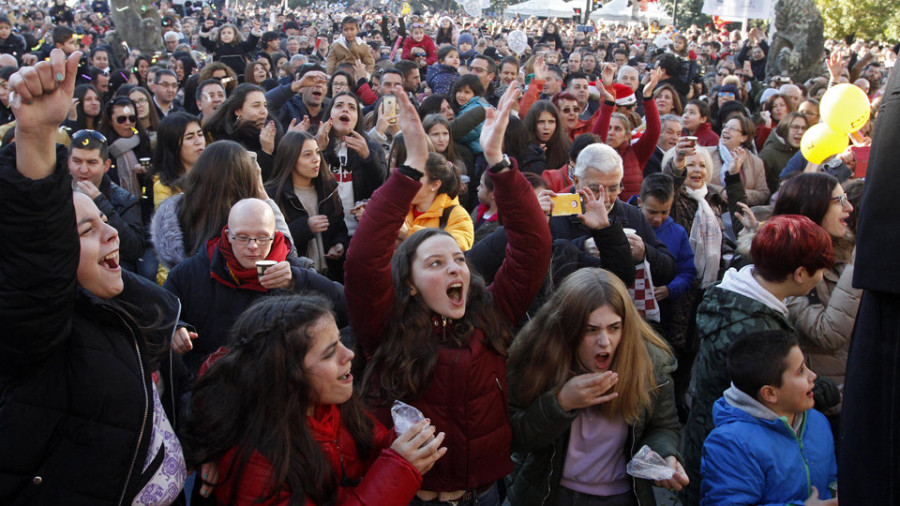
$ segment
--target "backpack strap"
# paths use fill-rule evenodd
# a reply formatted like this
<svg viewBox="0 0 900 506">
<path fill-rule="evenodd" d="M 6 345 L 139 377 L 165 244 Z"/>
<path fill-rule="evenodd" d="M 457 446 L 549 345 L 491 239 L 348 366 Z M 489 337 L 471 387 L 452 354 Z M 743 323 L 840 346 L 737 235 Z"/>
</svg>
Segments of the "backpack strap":
<svg viewBox="0 0 900 506">
<path fill-rule="evenodd" d="M 456 205 L 445 208 L 439 220 L 439 229 L 445 229 L 448 223 L 451 214 Z"/>
</svg>

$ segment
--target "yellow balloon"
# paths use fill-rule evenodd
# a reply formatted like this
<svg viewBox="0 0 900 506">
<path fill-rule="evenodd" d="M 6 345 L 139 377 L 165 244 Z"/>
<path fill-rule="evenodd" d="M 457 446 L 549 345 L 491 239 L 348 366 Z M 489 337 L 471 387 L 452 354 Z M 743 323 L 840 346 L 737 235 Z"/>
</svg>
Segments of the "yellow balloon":
<svg viewBox="0 0 900 506">
<path fill-rule="evenodd" d="M 823 120 L 830 126 L 833 131 L 847 134 L 858 131 L 868 122 L 871 111 L 871 105 L 868 98 L 862 89 L 849 83 L 843 83 L 830 88 L 823 96 L 820 105 L 820 113 Z"/>
<path fill-rule="evenodd" d="M 843 151 L 849 144 L 847 134 L 833 131 L 827 124 L 819 123 L 808 129 L 804 134 L 801 141 L 801 151 L 806 160 L 815 164 L 819 164 L 829 157 Z"/>
</svg>

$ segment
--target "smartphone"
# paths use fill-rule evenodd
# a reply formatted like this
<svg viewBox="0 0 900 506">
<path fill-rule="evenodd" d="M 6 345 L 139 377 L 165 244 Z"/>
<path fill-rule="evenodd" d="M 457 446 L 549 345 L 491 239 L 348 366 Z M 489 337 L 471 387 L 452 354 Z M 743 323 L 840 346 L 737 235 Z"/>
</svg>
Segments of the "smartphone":
<svg viewBox="0 0 900 506">
<path fill-rule="evenodd" d="M 385 116 L 392 117 L 397 115 L 398 111 L 397 101 L 396 96 L 392 95 L 385 95 L 383 98 L 383 109 Z"/>
<path fill-rule="evenodd" d="M 559 194 L 553 197 L 553 201 L 554 203 L 551 215 L 554 216 L 563 216 L 583 214 L 584 206 L 582 196 L 578 194 Z"/>
</svg>

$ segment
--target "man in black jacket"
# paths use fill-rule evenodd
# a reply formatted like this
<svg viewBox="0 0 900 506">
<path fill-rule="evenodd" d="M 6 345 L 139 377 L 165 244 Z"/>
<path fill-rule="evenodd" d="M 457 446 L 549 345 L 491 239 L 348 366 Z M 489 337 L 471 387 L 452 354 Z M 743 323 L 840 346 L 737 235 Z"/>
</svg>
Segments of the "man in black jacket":
<svg viewBox="0 0 900 506">
<path fill-rule="evenodd" d="M 271 294 L 318 292 L 332 300 L 337 323 L 342 328 L 348 322 L 342 286 L 308 268 L 310 259 L 290 257 L 290 243 L 281 233 L 275 231 L 275 216 L 270 206 L 260 199 L 243 199 L 233 206 L 226 226 L 219 237 L 210 240 L 205 248 L 192 257 L 185 260 L 172 269 L 163 287 L 178 296 L 182 302 L 182 320 L 196 328 L 196 339 L 192 342 L 182 333 L 173 338 L 173 350 L 184 355 L 186 363 L 193 373 L 197 372 L 207 356 L 225 344 L 232 326 L 242 312 L 259 298 Z M 259 273 L 257 261 L 268 261 L 275 263 Z"/>
<path fill-rule="evenodd" d="M 68 158 L 68 168 L 80 191 L 92 199 L 102 213 L 107 217 L 108 223 L 118 231 L 120 242 L 119 246 L 120 266 L 132 272 L 136 272 L 136 262 L 143 255 L 145 247 L 145 233 L 141 215 L 140 201 L 129 192 L 112 182 L 107 173 L 111 165 L 107 141 L 103 135 L 93 130 L 80 130 L 73 135 Z"/>
<path fill-rule="evenodd" d="M 673 280 L 677 272 L 677 268 L 674 258 L 665 245 L 656 236 L 650 224 L 638 208 L 621 201 L 618 196 L 622 189 L 623 168 L 621 159 L 614 149 L 604 144 L 591 144 L 578 155 L 574 174 L 575 192 L 587 188 L 600 200 L 605 201 L 609 222 L 618 237 L 609 237 L 608 240 L 620 240 L 625 228 L 633 229 L 635 233 L 626 235 L 630 248 L 634 264 L 642 263 L 646 259 L 649 263 L 654 286 L 666 286 Z M 580 219 L 574 216 L 555 216 L 550 219 L 550 230 L 554 239 L 570 239 L 586 252 L 596 251 L 601 245 L 591 245 L 589 239 L 596 243 L 597 238 L 591 235 Z M 634 277 L 622 280 L 630 285 Z"/>
</svg>

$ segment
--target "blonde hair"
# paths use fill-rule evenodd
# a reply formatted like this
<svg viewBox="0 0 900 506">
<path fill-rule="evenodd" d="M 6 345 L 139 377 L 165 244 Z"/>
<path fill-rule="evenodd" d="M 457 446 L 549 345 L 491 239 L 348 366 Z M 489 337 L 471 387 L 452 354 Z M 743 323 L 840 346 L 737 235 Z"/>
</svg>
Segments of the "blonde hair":
<svg viewBox="0 0 900 506">
<path fill-rule="evenodd" d="M 634 424 L 645 410 L 650 408 L 657 390 L 652 363 L 648 347 L 653 345 L 671 355 L 669 347 L 642 318 L 633 303 L 626 287 L 618 277 L 608 271 L 597 268 L 583 268 L 569 275 L 531 321 L 522 329 L 511 347 L 508 367 L 511 396 L 520 404 L 527 405 L 548 391 L 559 391 L 568 380 L 577 375 L 586 373 L 576 359 L 577 351 L 584 338 L 590 314 L 599 307 L 608 306 L 622 318 L 622 334 L 609 369 L 618 373 L 620 379 L 613 389 L 619 396 L 601 407 L 609 413 L 620 413 L 628 424 Z"/>
</svg>

